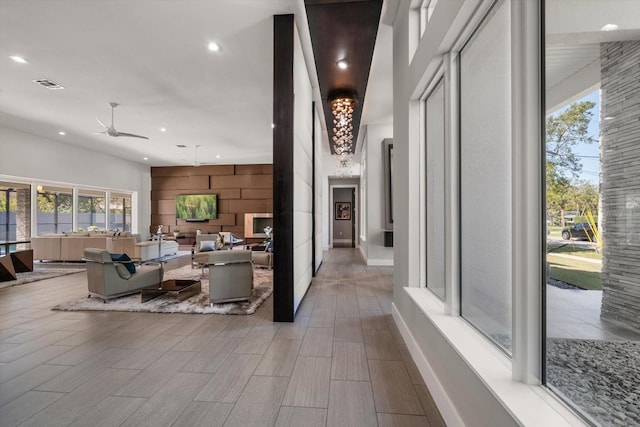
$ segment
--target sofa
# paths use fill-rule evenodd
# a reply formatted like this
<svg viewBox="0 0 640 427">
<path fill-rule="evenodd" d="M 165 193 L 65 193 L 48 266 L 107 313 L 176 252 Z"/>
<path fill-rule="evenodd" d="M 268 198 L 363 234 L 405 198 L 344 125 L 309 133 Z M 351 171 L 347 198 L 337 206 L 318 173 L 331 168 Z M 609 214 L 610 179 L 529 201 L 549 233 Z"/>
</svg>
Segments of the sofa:
<svg viewBox="0 0 640 427">
<path fill-rule="evenodd" d="M 170 255 L 174 255 L 178 252 L 179 244 L 172 240 L 162 240 L 162 244 L 157 240 L 152 240 L 150 241 L 136 242 L 133 248 L 133 257 L 142 261 L 151 260 Z M 127 253 L 125 250 L 123 253 Z"/>
<path fill-rule="evenodd" d="M 90 247 L 108 250 L 112 252 L 116 252 L 116 245 L 120 245 L 128 243 L 133 246 L 136 240 L 135 235 L 114 236 L 113 233 L 91 232 L 81 233 L 54 234 L 39 236 L 31 238 L 31 248 L 34 252 L 34 259 L 39 260 L 62 261 L 81 261 L 84 256 L 84 249 Z"/>
<path fill-rule="evenodd" d="M 163 269 L 161 264 L 153 265 L 139 265 L 135 266 L 135 273 L 131 273 L 122 262 L 113 261 L 109 251 L 98 248 L 87 248 L 83 251 L 87 269 L 87 276 L 89 297 L 96 296 L 106 300 L 112 298 L 137 292 L 143 288 L 160 284 L 163 278 Z"/>
<path fill-rule="evenodd" d="M 139 234 L 127 234 L 116 236 L 109 232 L 94 232 L 54 234 L 35 237 L 31 237 L 31 247 L 34 252 L 34 259 L 39 260 L 62 261 L 81 261 L 84 256 L 84 249 L 89 248 L 103 249 L 113 253 L 126 253 L 132 258 L 142 261 L 146 261 L 164 256 L 176 254 L 178 250 L 178 244 L 174 241 L 162 240 L 162 253 L 160 253 L 160 246 L 158 241 L 140 241 Z"/>
</svg>

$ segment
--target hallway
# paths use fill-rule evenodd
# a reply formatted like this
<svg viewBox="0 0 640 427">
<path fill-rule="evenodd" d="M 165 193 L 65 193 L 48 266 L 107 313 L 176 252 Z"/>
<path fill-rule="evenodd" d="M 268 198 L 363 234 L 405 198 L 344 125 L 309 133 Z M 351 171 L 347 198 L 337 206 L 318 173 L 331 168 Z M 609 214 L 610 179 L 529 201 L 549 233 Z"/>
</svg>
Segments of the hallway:
<svg viewBox="0 0 640 427">
<path fill-rule="evenodd" d="M 391 318 L 392 267 L 366 267 L 355 249 L 334 249 L 324 253 L 324 261 L 297 314 L 295 323 L 273 323 L 271 297 L 253 316 L 214 316 L 109 312 L 52 312 L 49 307 L 86 294 L 86 275 L 80 273 L 0 290 L 0 425 L 5 426 L 108 426 L 199 426 L 434 426 L 444 425 Z"/>
</svg>

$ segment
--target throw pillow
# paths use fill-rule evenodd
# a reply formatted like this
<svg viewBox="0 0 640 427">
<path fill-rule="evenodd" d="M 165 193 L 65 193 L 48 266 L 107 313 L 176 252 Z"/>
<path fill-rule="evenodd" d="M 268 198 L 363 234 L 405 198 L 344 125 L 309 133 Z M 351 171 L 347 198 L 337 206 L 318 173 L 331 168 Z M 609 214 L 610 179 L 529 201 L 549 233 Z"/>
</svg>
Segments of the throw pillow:
<svg viewBox="0 0 640 427">
<path fill-rule="evenodd" d="M 115 266 L 117 272 L 119 276 L 123 279 L 128 279 L 131 277 L 131 273 L 129 271 L 126 266 L 120 263 L 116 263 Z"/>
<path fill-rule="evenodd" d="M 135 265 L 131 260 L 129 256 L 125 254 L 110 254 L 111 256 L 112 261 L 114 261 L 121 262 L 126 268 L 129 272 L 130 274 L 134 274 L 136 273 L 136 269 Z"/>
<path fill-rule="evenodd" d="M 213 251 L 217 250 L 217 245 L 215 241 L 201 241 L 200 243 L 200 247 L 199 252 L 204 252 Z"/>
</svg>

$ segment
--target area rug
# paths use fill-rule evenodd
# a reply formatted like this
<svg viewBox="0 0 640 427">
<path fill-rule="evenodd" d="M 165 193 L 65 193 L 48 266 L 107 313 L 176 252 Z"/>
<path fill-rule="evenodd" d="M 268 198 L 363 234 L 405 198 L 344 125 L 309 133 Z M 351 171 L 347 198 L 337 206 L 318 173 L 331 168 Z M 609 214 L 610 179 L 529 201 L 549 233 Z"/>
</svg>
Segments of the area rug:
<svg viewBox="0 0 640 427">
<path fill-rule="evenodd" d="M 0 289 L 6 288 L 10 287 L 38 281 L 67 275 L 85 271 L 85 268 L 49 268 L 36 266 L 33 272 L 16 273 L 18 279 L 10 281 L 0 282 Z"/>
<path fill-rule="evenodd" d="M 254 268 L 254 287 L 253 294 L 248 301 L 216 304 L 210 305 L 208 275 L 205 269 L 205 278 L 202 277 L 202 272 L 200 268 L 194 269 L 190 266 L 185 266 L 174 270 L 165 271 L 164 279 L 196 279 L 201 280 L 201 293 L 180 302 L 169 296 L 161 296 L 144 303 L 140 303 L 141 297 L 139 293 L 110 300 L 106 302 L 99 298 L 90 298 L 86 297 L 60 304 L 52 308 L 53 310 L 74 311 L 115 311 L 138 312 L 168 313 L 208 314 L 249 315 L 254 313 L 257 309 L 273 292 L 273 271 Z"/>
</svg>

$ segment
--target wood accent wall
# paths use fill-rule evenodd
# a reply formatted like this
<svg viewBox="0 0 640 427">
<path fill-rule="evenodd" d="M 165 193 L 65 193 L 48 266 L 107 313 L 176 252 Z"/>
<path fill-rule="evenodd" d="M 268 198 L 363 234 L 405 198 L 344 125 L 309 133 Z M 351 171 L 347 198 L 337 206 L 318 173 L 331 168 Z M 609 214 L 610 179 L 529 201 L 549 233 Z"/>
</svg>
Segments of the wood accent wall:
<svg viewBox="0 0 640 427">
<path fill-rule="evenodd" d="M 198 228 L 204 233 L 230 232 L 244 239 L 244 213 L 273 213 L 273 164 L 252 164 L 250 165 L 211 165 L 205 166 L 151 167 L 151 219 L 150 232 L 155 233 L 159 224 L 163 224 L 163 232 L 170 233 L 177 227 L 181 233 L 195 233 Z M 179 194 L 218 194 L 217 202 L 218 218 L 207 222 L 190 222 L 176 219 L 175 197 Z"/>
</svg>

